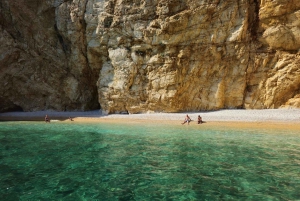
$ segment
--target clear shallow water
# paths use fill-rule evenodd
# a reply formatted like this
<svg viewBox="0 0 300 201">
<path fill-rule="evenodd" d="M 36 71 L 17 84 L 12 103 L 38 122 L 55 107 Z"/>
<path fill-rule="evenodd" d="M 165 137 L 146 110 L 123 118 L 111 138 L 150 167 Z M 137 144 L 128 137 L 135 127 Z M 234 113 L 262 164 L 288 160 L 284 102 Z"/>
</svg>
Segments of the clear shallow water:
<svg viewBox="0 0 300 201">
<path fill-rule="evenodd" d="M 234 130 L 230 129 L 187 126 L 154 125 L 88 124 L 68 123 L 56 122 L 49 124 L 41 122 L 0 122 L 0 200 L 108 200 L 245 200 L 295 200 L 300 199 L 300 135 L 294 131 L 282 130 Z"/>
</svg>

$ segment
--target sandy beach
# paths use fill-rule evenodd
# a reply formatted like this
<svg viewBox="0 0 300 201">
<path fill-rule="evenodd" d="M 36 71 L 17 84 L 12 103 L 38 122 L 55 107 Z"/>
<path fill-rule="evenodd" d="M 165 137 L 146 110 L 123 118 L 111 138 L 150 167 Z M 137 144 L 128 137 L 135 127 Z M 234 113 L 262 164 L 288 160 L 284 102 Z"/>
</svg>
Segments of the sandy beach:
<svg viewBox="0 0 300 201">
<path fill-rule="evenodd" d="M 83 112 L 58 112 L 50 111 L 28 112 L 16 112 L 0 113 L 0 121 L 44 121 L 44 116 L 47 114 L 52 121 L 62 121 L 75 123 L 87 123 L 91 122 L 95 123 L 99 122 L 120 123 L 147 123 L 156 124 L 160 123 L 180 125 L 183 121 L 187 113 L 193 121 L 191 122 L 189 126 L 218 126 L 237 127 L 241 128 L 243 127 L 274 128 L 274 129 L 278 128 L 283 129 L 285 128 L 293 130 L 300 130 L 300 109 L 271 109 L 259 110 L 227 109 L 229 110 L 208 111 L 177 113 L 160 113 L 138 114 L 117 114 L 103 115 L 100 110 Z M 197 115 L 201 115 L 205 124 L 197 125 Z M 68 117 L 72 117 L 74 121 L 70 121 Z"/>
</svg>

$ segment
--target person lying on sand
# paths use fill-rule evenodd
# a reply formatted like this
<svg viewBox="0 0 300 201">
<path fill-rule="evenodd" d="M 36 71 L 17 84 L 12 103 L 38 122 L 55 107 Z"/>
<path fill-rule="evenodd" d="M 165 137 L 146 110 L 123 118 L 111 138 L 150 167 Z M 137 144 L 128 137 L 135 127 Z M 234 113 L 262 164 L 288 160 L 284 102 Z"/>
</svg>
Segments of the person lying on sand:
<svg viewBox="0 0 300 201">
<path fill-rule="evenodd" d="M 188 123 L 189 126 L 190 121 L 192 121 L 190 117 L 187 115 L 186 116 L 184 122 L 183 121 L 182 125 L 186 123 Z"/>
</svg>

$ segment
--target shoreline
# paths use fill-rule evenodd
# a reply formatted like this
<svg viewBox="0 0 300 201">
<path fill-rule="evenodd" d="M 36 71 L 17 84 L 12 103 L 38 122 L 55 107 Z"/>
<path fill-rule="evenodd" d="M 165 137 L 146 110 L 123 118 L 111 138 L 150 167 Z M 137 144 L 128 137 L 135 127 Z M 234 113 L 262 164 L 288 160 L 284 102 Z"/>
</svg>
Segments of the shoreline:
<svg viewBox="0 0 300 201">
<path fill-rule="evenodd" d="M 0 121 L 44 121 L 45 115 L 48 115 L 50 119 L 63 120 L 68 120 L 69 117 L 76 118 L 84 118 L 107 119 L 129 119 L 152 120 L 176 120 L 183 121 L 187 113 L 195 122 L 197 120 L 197 116 L 200 114 L 204 121 L 217 121 L 224 122 L 222 121 L 239 122 L 296 122 L 300 123 L 300 109 L 272 109 L 256 110 L 234 109 L 225 109 L 227 110 L 206 111 L 192 112 L 170 113 L 154 113 L 132 114 L 110 114 L 106 115 L 102 114 L 100 110 L 89 111 L 83 112 L 65 112 L 47 111 L 25 112 L 10 112 L 0 113 Z"/>
<path fill-rule="evenodd" d="M 272 109 L 256 110 L 234 109 L 226 109 L 228 110 L 207 111 L 176 113 L 156 113 L 134 114 L 117 114 L 103 115 L 100 110 L 83 112 L 59 112 L 49 111 L 27 112 L 14 112 L 0 113 L 0 122 L 7 121 L 43 121 L 46 113 L 52 121 L 72 122 L 81 123 L 91 123 L 104 122 L 111 123 L 124 123 L 128 124 L 132 123 L 137 124 L 160 124 L 181 125 L 187 113 L 193 121 L 190 124 L 190 126 L 199 126 L 206 127 L 215 126 L 243 128 L 268 128 L 277 129 L 300 130 L 300 109 Z M 200 115 L 205 123 L 197 125 L 197 115 Z M 74 121 L 70 121 L 68 117 L 72 117 Z"/>
</svg>

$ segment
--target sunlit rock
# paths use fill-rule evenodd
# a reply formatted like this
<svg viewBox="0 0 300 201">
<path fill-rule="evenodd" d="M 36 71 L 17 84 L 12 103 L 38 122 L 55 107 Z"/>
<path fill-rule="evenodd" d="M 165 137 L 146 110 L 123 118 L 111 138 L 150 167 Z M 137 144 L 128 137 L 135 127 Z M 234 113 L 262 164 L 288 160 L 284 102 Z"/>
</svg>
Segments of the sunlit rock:
<svg viewBox="0 0 300 201">
<path fill-rule="evenodd" d="M 253 0 L 193 0 L 187 1 L 175 0 L 117 0 L 77 0 L 65 1 L 61 0 L 31 1 L 18 1 L 2 0 L 0 4 L 0 111 L 21 110 L 27 111 L 46 110 L 57 110 L 62 111 L 102 109 L 103 113 L 138 113 L 195 111 L 234 108 L 259 109 L 288 107 L 299 108 L 300 80 L 299 64 L 300 34 L 300 4 L 299 0 L 263 1 Z"/>
</svg>

